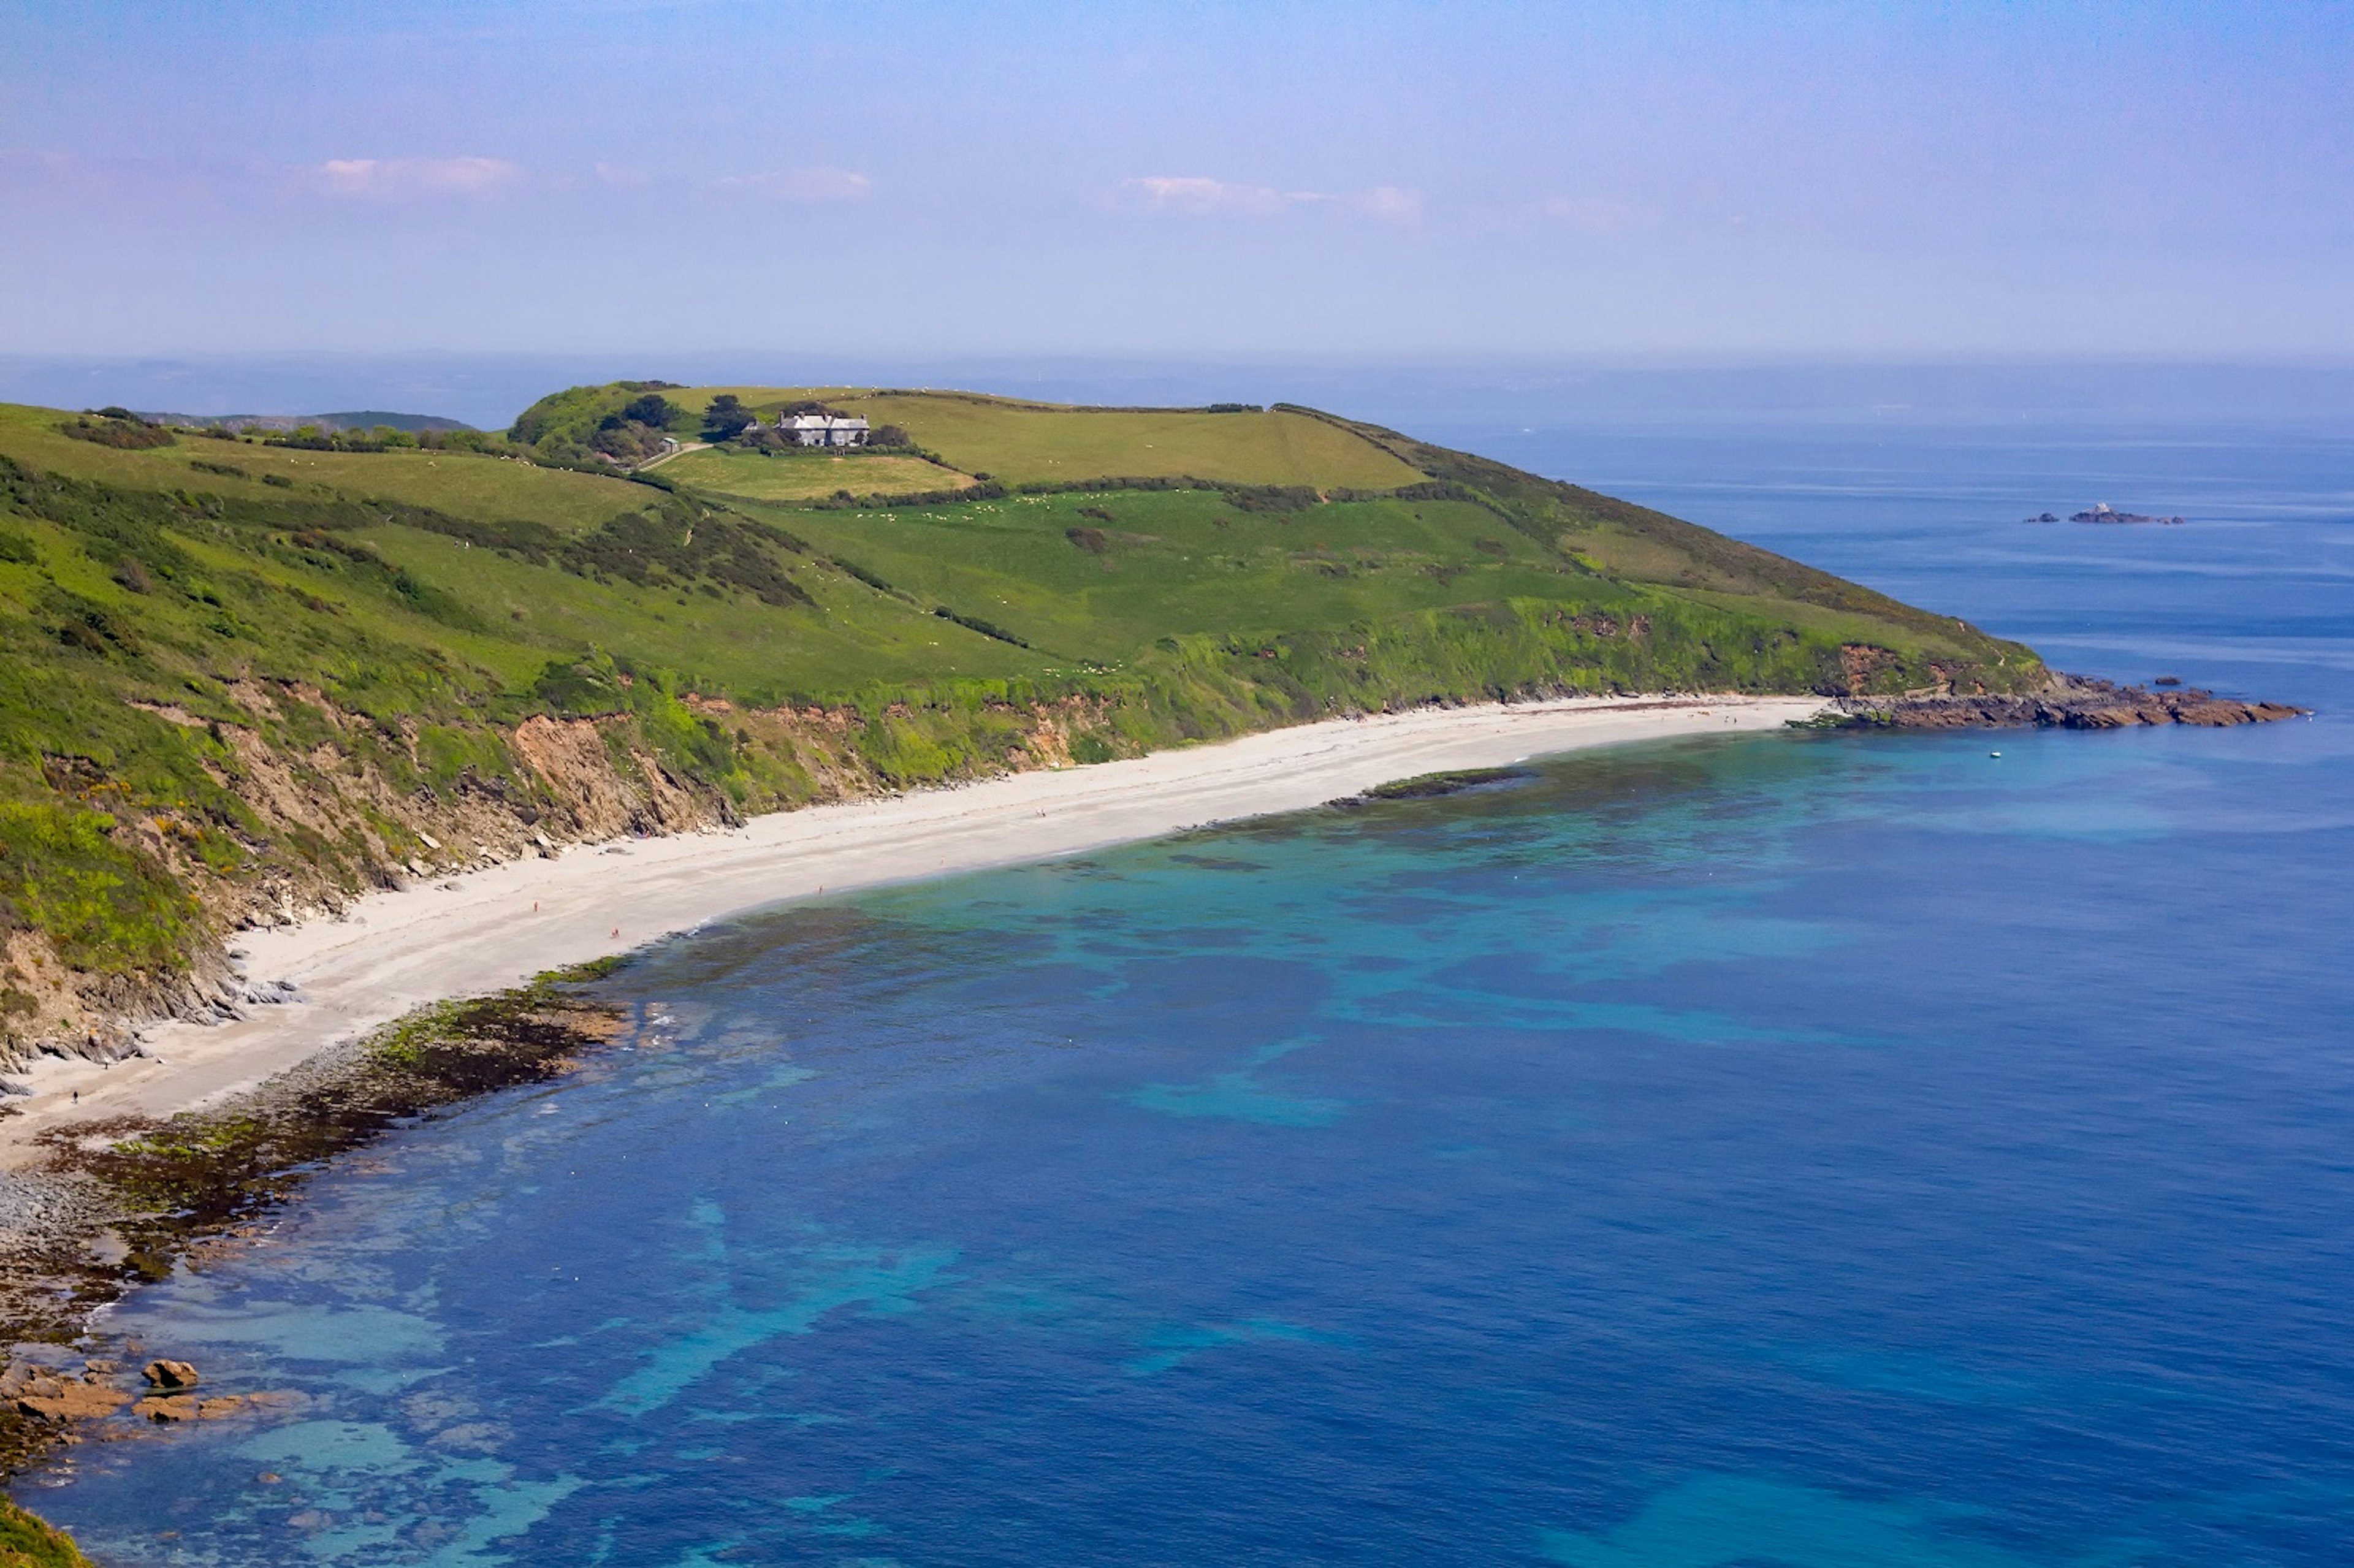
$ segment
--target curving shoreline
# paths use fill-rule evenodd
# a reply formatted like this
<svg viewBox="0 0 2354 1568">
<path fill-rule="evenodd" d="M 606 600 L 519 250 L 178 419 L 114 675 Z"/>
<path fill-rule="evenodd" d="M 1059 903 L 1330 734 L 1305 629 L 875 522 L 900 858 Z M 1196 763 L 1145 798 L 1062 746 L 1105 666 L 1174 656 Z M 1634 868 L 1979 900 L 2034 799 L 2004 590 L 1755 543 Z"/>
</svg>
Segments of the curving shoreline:
<svg viewBox="0 0 2354 1568">
<path fill-rule="evenodd" d="M 292 1196 L 309 1172 L 407 1118 L 567 1070 L 629 1027 L 611 1005 L 574 987 L 603 971 L 602 962 L 669 936 L 797 898 L 1081 853 L 1225 821 L 1384 793 L 1380 786 L 1465 776 L 1543 756 L 1659 739 L 1792 725 L 1849 727 L 1866 705 L 1817 697 L 1658 695 L 1460 706 L 1317 723 L 1091 767 L 1008 775 L 979 783 L 755 818 L 748 825 L 667 837 L 582 845 L 370 896 L 344 916 L 245 936 L 240 956 L 251 1011 L 217 1025 L 175 1022 L 149 1031 L 144 1055 L 110 1064 L 55 1061 L 0 1126 L 0 1308 L 21 1353 L 10 1358 L 18 1382 L 46 1377 L 90 1407 L 50 1410 L 0 1388 L 0 1475 L 20 1470 L 90 1438 L 133 1436 L 146 1421 L 280 1412 L 282 1397 L 239 1392 L 175 1414 L 151 1399 L 123 1414 L 128 1378 L 111 1360 L 74 1361 L 94 1311 L 145 1280 L 267 1232 L 264 1214 Z M 2132 718 L 2070 722 L 1978 699 L 1908 699 L 1879 706 L 1927 718 L 1892 726 L 2258 722 L 2303 710 L 2230 704 L 2247 716 L 2205 717 L 2158 706 Z M 2079 705 L 2143 707 L 2106 683 L 2075 682 L 2065 694 Z"/>
<path fill-rule="evenodd" d="M 1822 713 L 1826 698 L 1660 695 L 1500 704 L 1331 720 L 1083 768 L 1009 775 L 969 785 L 765 815 L 737 828 L 588 845 L 367 896 L 340 917 L 245 934 L 237 950 L 254 1005 L 246 1018 L 221 1023 L 169 1022 L 144 1032 L 142 1054 L 110 1065 L 69 1058 L 45 1061 L 0 1127 L 0 1169 L 25 1170 L 47 1160 L 40 1136 L 69 1122 L 130 1116 L 158 1118 L 220 1105 L 424 1005 L 512 989 L 549 969 L 605 958 L 726 917 L 792 899 L 1075 853 L 1214 822 L 1307 808 L 1408 776 L 1504 764 L 1568 750 L 1681 736 L 1775 727 Z"/>
<path fill-rule="evenodd" d="M 0 1389 L 0 1475 L 16 1474 L 93 1432 L 125 1436 L 144 1422 L 118 1414 L 129 1379 L 103 1358 L 75 1371 L 92 1312 L 188 1258 L 252 1240 L 312 1170 L 405 1118 L 564 1070 L 626 1027 L 620 1013 L 574 987 L 634 948 L 729 916 L 801 897 L 1055 857 L 1219 822 L 1337 802 L 1403 779 L 1478 770 L 1587 747 L 1781 726 L 1823 714 L 1823 698 L 1666 695 L 1500 704 L 1328 721 L 1129 760 L 763 816 L 740 828 L 579 846 L 367 897 L 344 916 L 247 936 L 240 950 L 251 1012 L 228 1023 L 171 1022 L 146 1032 L 143 1054 L 113 1063 L 53 1058 L 0 1127 L 0 1323 L 16 1344 L 11 1376 L 47 1378 L 90 1406 L 61 1414 Z M 217 1403 L 222 1410 L 261 1406 L 242 1394 Z"/>
</svg>

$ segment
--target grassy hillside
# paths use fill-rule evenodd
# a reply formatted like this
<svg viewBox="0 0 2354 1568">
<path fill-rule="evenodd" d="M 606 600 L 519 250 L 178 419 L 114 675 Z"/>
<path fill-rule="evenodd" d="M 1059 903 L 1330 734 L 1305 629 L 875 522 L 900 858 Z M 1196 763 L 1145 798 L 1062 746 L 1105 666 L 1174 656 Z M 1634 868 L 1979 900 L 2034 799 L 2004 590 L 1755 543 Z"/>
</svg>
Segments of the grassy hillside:
<svg viewBox="0 0 2354 1568">
<path fill-rule="evenodd" d="M 664 478 L 673 483 L 720 495 L 768 501 L 795 502 L 824 499 L 846 489 L 857 495 L 908 493 L 970 486 L 978 482 L 970 476 L 917 457 L 879 450 L 831 451 L 821 450 L 768 451 L 715 447 L 685 452 L 658 464 Z"/>
<path fill-rule="evenodd" d="M 1191 476 L 1241 484 L 1389 489 L 1424 477 L 1378 447 L 1329 423 L 1284 411 L 1195 412 L 1076 409 L 954 394 L 901 393 L 847 397 L 839 406 L 875 423 L 896 425 L 956 468 L 1014 484 L 1109 476 Z"/>
<path fill-rule="evenodd" d="M 378 452 L 321 450 L 192 434 L 178 436 L 168 448 L 120 449 L 67 437 L 60 428 L 70 422 L 57 411 L 0 403 L 0 454 L 30 470 L 143 490 L 195 489 L 228 497 L 258 500 L 378 495 L 463 515 L 529 518 L 564 529 L 594 524 L 625 506 L 631 488 L 620 480 L 486 458 L 481 453 L 408 448 Z"/>
<path fill-rule="evenodd" d="M 1111 756 L 1341 712 L 1543 691 L 2022 689 L 2044 678 L 2028 650 L 1659 514 L 1309 409 L 1221 413 L 1071 410 L 967 396 L 736 388 L 755 408 L 816 398 L 901 426 L 925 454 L 688 451 L 635 477 L 547 466 L 557 447 L 650 396 L 643 382 L 559 394 L 504 438 L 366 451 L 220 438 L 17 407 L 0 415 L 0 1058 L 39 1042 L 107 1050 L 111 1027 L 141 1008 L 202 1004 L 228 929 L 336 904 L 358 889 L 615 832 L 669 830 L 832 796 Z M 661 389 L 690 424 L 718 388 Z"/>
<path fill-rule="evenodd" d="M 1423 477 L 1414 467 L 1340 424 L 1293 411 L 1235 408 L 1225 411 L 1077 408 L 957 392 L 815 387 L 784 388 L 737 386 L 668 388 L 663 397 L 698 411 L 721 394 L 734 397 L 769 420 L 790 403 L 821 402 L 842 412 L 864 415 L 874 427 L 896 426 L 951 469 L 1013 485 L 1108 477 L 1194 477 L 1224 483 L 1385 489 L 1412 483 Z M 546 401 L 546 421 L 527 414 L 519 429 L 587 430 L 592 419 L 618 409 L 622 397 L 606 389 L 584 388 Z"/>
<path fill-rule="evenodd" d="M 0 1568 L 92 1568 L 90 1563 L 68 1535 L 8 1500 L 0 1499 Z"/>
</svg>

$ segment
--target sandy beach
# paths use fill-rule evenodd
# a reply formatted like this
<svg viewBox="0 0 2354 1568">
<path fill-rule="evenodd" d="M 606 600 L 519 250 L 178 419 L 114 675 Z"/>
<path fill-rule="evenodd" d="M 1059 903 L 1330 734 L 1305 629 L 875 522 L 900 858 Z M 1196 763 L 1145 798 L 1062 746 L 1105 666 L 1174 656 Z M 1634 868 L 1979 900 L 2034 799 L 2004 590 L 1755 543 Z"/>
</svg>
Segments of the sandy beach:
<svg viewBox="0 0 2354 1568">
<path fill-rule="evenodd" d="M 29 1163 L 36 1134 L 65 1118 L 170 1114 L 237 1097 L 323 1048 L 348 1041 L 427 1002 L 502 990 L 552 968 L 620 952 L 759 907 L 817 895 L 1059 856 L 1204 825 L 1310 807 L 1399 779 L 1629 742 L 1776 726 L 1822 709 L 1813 698 L 1653 697 L 1487 705 L 1323 722 L 1091 767 L 1019 774 L 966 786 L 765 815 L 738 829 L 585 846 L 366 897 L 341 917 L 240 935 L 234 946 L 253 985 L 292 982 L 297 1001 L 253 1007 L 248 1019 L 219 1024 L 169 1023 L 147 1032 L 143 1055 L 106 1067 L 79 1060 L 44 1059 L 0 1132 L 0 1167 Z"/>
</svg>

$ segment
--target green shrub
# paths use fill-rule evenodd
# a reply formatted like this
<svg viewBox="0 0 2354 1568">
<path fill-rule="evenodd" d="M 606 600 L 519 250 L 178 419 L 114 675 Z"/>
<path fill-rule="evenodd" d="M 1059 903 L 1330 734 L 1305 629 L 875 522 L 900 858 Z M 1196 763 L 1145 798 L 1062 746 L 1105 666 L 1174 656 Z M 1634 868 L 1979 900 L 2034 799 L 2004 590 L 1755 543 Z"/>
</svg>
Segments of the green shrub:
<svg viewBox="0 0 2354 1568">
<path fill-rule="evenodd" d="M 89 1559 L 79 1550 L 69 1536 L 12 1502 L 0 1499 L 0 1568 L 93 1568 Z"/>
<path fill-rule="evenodd" d="M 58 427 L 62 433 L 74 439 L 117 449 L 136 450 L 174 446 L 176 439 L 171 430 L 143 422 L 124 411 L 101 411 L 120 416 L 93 419 L 87 417 L 63 422 Z"/>
<path fill-rule="evenodd" d="M 196 904 L 163 866 L 112 837 L 118 819 L 106 812 L 46 803 L 0 803 L 0 890 L 24 925 L 49 935 L 64 960 L 79 968 L 106 972 L 178 969 L 186 963 L 200 933 Z"/>
</svg>

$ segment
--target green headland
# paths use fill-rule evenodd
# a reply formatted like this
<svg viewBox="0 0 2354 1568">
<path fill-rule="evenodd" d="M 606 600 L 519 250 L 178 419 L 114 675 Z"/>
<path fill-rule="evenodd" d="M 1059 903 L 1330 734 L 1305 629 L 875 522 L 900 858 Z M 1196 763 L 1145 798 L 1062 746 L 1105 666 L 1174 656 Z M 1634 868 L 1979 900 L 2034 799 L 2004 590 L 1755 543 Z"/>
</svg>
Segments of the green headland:
<svg viewBox="0 0 2354 1568">
<path fill-rule="evenodd" d="M 222 983 L 224 944 L 238 927 L 334 907 L 361 890 L 614 831 L 663 831 L 812 801 L 1034 767 L 1076 764 L 1344 713 L 1558 693 L 2022 691 L 2048 679 L 2031 650 L 1662 514 L 1308 408 L 1097 410 L 951 392 L 617 384 L 552 395 L 499 436 L 441 430 L 198 432 L 114 414 L 0 406 L 0 1053 L 117 1049 L 124 1019 L 198 1005 Z M 810 408 L 865 418 L 879 444 L 840 451 L 780 444 L 778 416 Z"/>
</svg>

